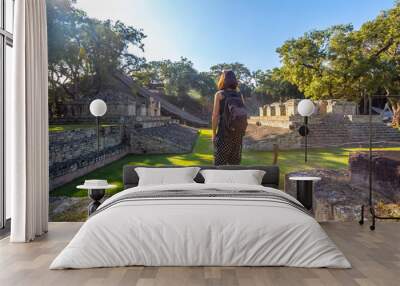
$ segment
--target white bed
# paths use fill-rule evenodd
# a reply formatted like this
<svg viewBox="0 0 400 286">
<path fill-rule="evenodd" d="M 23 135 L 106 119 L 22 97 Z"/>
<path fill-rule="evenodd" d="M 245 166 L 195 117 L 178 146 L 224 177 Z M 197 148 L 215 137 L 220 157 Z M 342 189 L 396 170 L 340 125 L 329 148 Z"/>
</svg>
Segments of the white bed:
<svg viewBox="0 0 400 286">
<path fill-rule="evenodd" d="M 157 186 L 145 186 L 130 188 L 115 195 L 104 202 L 100 207 L 97 214 L 88 219 L 68 245 L 51 264 L 50 269 L 108 267 L 135 265 L 156 266 L 277 266 L 351 268 L 350 263 L 313 218 L 294 205 L 284 201 L 299 204 L 295 199 L 279 190 L 262 186 L 229 184 L 203 184 L 194 183 Z M 228 196 L 224 197 L 212 196 L 193 197 L 187 196 L 160 197 L 125 199 L 146 192 L 185 191 L 206 193 L 211 189 L 221 192 L 244 191 L 262 191 L 273 199 L 241 196 Z"/>
</svg>

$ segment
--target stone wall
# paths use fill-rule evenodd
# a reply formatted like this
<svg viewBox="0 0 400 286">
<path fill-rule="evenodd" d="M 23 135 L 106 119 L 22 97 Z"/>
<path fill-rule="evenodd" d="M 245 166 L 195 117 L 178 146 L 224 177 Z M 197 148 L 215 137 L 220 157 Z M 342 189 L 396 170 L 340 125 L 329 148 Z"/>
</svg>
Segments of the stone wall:
<svg viewBox="0 0 400 286">
<path fill-rule="evenodd" d="M 366 189 L 358 188 L 350 183 L 349 170 L 335 170 L 317 169 L 319 170 L 300 171 L 289 173 L 285 175 L 285 184 L 284 191 L 295 198 L 297 197 L 296 182 L 288 179 L 292 176 L 316 176 L 321 177 L 322 180 L 314 183 L 313 198 L 313 215 L 317 221 L 358 221 L 360 218 L 361 205 L 368 203 L 368 192 Z M 382 199 L 382 196 L 376 196 L 377 201 L 378 200 Z"/>
<path fill-rule="evenodd" d="M 50 190 L 75 178 L 83 175 L 99 167 L 104 163 L 111 162 L 127 154 L 128 149 L 124 141 L 124 132 L 123 127 L 117 126 L 101 127 L 100 154 L 97 154 L 97 137 L 95 128 L 87 128 L 77 129 L 59 132 L 49 132 L 49 161 L 50 183 Z"/>
<path fill-rule="evenodd" d="M 96 128 L 82 128 L 80 129 L 76 129 L 59 132 L 49 132 L 49 159 L 51 164 L 63 162 L 81 155 L 86 155 L 97 149 L 97 143 Z M 105 149 L 117 146 L 121 144 L 123 131 L 121 126 L 109 126 L 101 128 L 101 134 L 99 142 L 100 144 L 100 149 Z"/>
<path fill-rule="evenodd" d="M 276 102 L 259 107 L 259 117 L 270 120 L 274 117 L 280 117 L 285 116 L 288 121 L 291 116 L 299 115 L 297 109 L 300 99 L 291 99 L 285 102 Z M 315 110 L 314 115 L 336 114 L 345 115 L 357 115 L 357 104 L 353 102 L 342 100 L 318 100 L 314 102 L 315 106 Z"/>
<path fill-rule="evenodd" d="M 293 120 L 295 119 L 293 118 L 289 119 L 289 117 L 287 116 L 275 116 L 271 117 L 251 117 L 248 119 L 248 123 L 251 124 L 259 124 L 265 126 L 271 127 L 282 128 L 290 129 L 292 128 L 294 124 Z"/>
<path fill-rule="evenodd" d="M 372 163 L 372 184 L 375 196 L 378 193 L 390 202 L 395 201 L 400 202 L 400 156 L 399 152 L 381 151 L 374 151 L 371 163 Z M 366 152 L 355 152 L 350 154 L 349 161 L 350 179 L 352 184 L 360 188 L 367 189 L 369 188 L 369 154 Z"/>
<path fill-rule="evenodd" d="M 323 180 L 314 182 L 313 199 L 313 215 L 317 221 L 329 221 L 333 220 L 338 221 L 354 221 L 359 219 L 361 204 L 366 203 L 367 199 L 367 193 L 360 190 L 356 190 L 351 187 L 349 183 L 349 176 L 347 170 L 324 170 L 320 170 L 300 171 L 289 173 L 285 175 L 285 182 L 284 191 L 290 195 L 296 198 L 297 196 L 296 182 L 289 179 L 292 176 L 318 176 Z"/>
<path fill-rule="evenodd" d="M 243 147 L 245 150 L 264 151 L 270 151 L 274 150 L 274 145 L 276 145 L 282 150 L 298 149 L 302 147 L 302 137 L 297 134 L 297 132 L 286 132 L 288 133 L 274 134 L 268 134 L 263 138 L 258 138 L 255 140 L 251 138 L 250 134 L 245 136 L 243 142 Z"/>
<path fill-rule="evenodd" d="M 169 122 L 153 120 L 153 121 L 146 120 L 144 126 L 136 126 L 132 125 L 124 126 L 111 126 L 101 128 L 100 145 L 100 152 L 97 154 L 97 137 L 95 128 L 84 128 L 58 132 L 50 132 L 49 137 L 49 157 L 50 189 L 53 189 L 95 170 L 96 169 L 121 158 L 129 154 L 156 154 L 186 153 L 191 152 L 198 135 L 197 130 L 192 128 L 175 124 L 173 120 Z"/>
<path fill-rule="evenodd" d="M 327 100 L 325 101 L 316 101 L 318 102 L 318 106 L 317 107 L 320 114 L 325 114 L 323 113 L 332 114 L 355 115 L 357 114 L 357 104 L 354 102 L 345 101 L 341 100 Z"/>
<path fill-rule="evenodd" d="M 126 122 L 125 123 L 125 124 L 135 126 L 139 126 L 142 128 L 146 128 L 159 127 L 168 125 L 173 124 L 178 124 L 180 120 L 174 119 L 170 118 L 172 117 L 166 116 L 159 116 L 155 117 L 147 116 L 137 116 L 133 118 L 132 118 Z"/>
<path fill-rule="evenodd" d="M 110 121 L 115 121 L 125 117 L 129 118 L 137 116 L 150 117 L 157 117 L 161 116 L 161 104 L 159 100 L 151 96 L 147 98 L 140 94 L 127 90 L 123 92 L 107 89 L 97 94 L 96 98 L 103 99 L 107 105 L 107 112 L 104 116 L 103 120 Z M 91 101 L 95 98 L 85 97 L 84 99 L 57 103 L 50 114 L 50 122 L 57 124 L 61 121 L 72 122 L 84 122 L 93 118 L 90 112 L 89 108 Z"/>
<path fill-rule="evenodd" d="M 289 179 L 292 176 L 319 176 L 322 180 L 314 183 L 313 202 L 313 209 L 314 217 L 319 221 L 358 221 L 360 218 L 361 204 L 367 205 L 369 197 L 368 178 L 368 162 L 366 153 L 356 153 L 350 155 L 349 159 L 350 163 L 349 169 L 334 170 L 320 169 L 293 172 L 285 174 L 285 182 L 284 191 L 295 198 L 297 197 L 296 182 Z M 378 159 L 378 155 L 375 161 L 373 202 L 376 203 L 382 201 L 386 203 L 394 203 L 400 201 L 400 172 L 400 160 L 395 163 L 391 159 L 387 160 Z M 400 157 L 399 152 L 395 152 L 387 155 Z M 364 209 L 368 218 L 368 210 Z"/>
</svg>

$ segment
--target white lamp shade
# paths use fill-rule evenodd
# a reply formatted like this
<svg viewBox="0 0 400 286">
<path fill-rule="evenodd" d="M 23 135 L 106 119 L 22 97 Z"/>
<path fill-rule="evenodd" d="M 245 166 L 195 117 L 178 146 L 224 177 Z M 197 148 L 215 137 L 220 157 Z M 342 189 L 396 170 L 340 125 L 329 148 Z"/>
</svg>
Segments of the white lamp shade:
<svg viewBox="0 0 400 286">
<path fill-rule="evenodd" d="M 298 111 L 301 116 L 310 116 L 314 113 L 315 109 L 315 107 L 312 101 L 308 99 L 303 99 L 305 100 L 301 100 L 298 105 Z"/>
<path fill-rule="evenodd" d="M 107 110 L 107 106 L 105 102 L 103 100 L 99 99 L 94 99 L 90 104 L 90 108 L 89 106 L 90 111 L 93 116 L 99 117 L 103 116 L 106 112 Z"/>
</svg>

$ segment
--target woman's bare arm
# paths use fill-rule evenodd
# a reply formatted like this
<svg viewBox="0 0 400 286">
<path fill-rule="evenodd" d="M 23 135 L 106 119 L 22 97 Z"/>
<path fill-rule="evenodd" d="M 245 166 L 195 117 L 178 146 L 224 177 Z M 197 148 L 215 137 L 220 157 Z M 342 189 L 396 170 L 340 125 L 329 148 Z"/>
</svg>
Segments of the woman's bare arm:
<svg viewBox="0 0 400 286">
<path fill-rule="evenodd" d="M 214 104 L 212 116 L 212 139 L 214 142 L 216 134 L 219 121 L 220 103 L 221 98 L 221 94 L 220 93 L 216 93 L 214 97 Z"/>
</svg>

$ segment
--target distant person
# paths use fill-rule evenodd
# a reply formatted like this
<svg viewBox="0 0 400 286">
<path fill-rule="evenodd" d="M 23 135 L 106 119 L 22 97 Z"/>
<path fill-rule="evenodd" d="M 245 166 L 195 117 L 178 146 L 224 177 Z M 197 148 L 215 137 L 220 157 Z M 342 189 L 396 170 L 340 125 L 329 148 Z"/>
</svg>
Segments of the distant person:
<svg viewBox="0 0 400 286">
<path fill-rule="evenodd" d="M 212 116 L 212 137 L 214 148 L 214 165 L 240 165 L 242 148 L 242 142 L 247 126 L 247 114 L 243 97 L 238 91 L 238 81 L 233 71 L 228 70 L 222 72 L 217 85 L 218 91 L 215 95 L 214 100 L 214 106 Z"/>
</svg>

